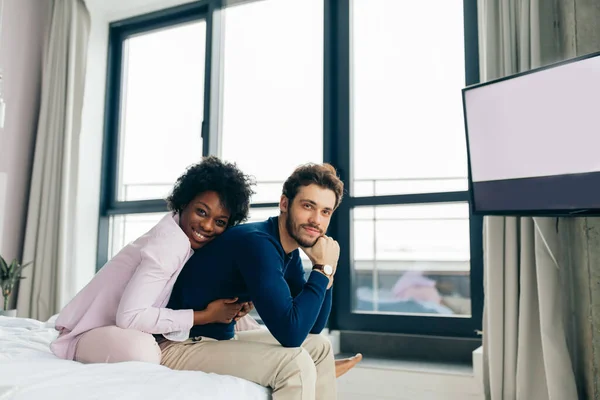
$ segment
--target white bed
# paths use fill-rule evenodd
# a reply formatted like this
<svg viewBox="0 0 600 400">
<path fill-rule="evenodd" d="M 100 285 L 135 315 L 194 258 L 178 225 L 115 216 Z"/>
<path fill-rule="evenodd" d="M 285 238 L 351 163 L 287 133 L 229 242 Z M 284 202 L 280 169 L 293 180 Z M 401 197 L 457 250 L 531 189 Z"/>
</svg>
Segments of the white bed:
<svg viewBox="0 0 600 400">
<path fill-rule="evenodd" d="M 0 316 L 0 400 L 43 399 L 136 399 L 183 400 L 187 399 L 242 400 L 263 400 L 272 399 L 269 390 L 251 382 L 234 377 L 191 371 L 174 371 L 162 366 L 136 362 L 113 364 L 85 364 L 59 359 L 50 352 L 49 344 L 56 336 L 52 320 L 45 322 L 22 318 L 12 318 Z"/>
</svg>

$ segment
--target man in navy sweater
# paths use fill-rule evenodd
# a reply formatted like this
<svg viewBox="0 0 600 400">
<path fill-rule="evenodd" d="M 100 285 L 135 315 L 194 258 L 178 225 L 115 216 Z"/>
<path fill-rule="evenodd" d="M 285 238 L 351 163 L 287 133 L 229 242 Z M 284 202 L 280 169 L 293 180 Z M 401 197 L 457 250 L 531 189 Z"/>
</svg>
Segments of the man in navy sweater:
<svg viewBox="0 0 600 400">
<path fill-rule="evenodd" d="M 340 251 L 338 243 L 325 235 L 331 216 L 342 200 L 343 184 L 336 175 L 334 168 L 327 164 L 310 164 L 298 167 L 285 183 L 280 201 L 280 215 L 263 222 L 243 224 L 232 228 L 194 254 L 184 267 L 176 282 L 167 308 L 204 310 L 214 299 L 234 298 L 241 302 L 252 301 L 268 329 L 234 333 L 234 323 L 197 325 L 192 328 L 189 341 L 181 342 L 161 341 L 162 364 L 174 369 L 197 370 L 240 377 L 273 388 L 273 400 L 310 399 L 332 400 L 336 398 L 335 365 L 330 342 L 320 334 L 326 323 L 331 309 L 332 287 Z M 313 264 L 313 270 L 306 281 L 299 253 L 300 246 Z"/>
</svg>

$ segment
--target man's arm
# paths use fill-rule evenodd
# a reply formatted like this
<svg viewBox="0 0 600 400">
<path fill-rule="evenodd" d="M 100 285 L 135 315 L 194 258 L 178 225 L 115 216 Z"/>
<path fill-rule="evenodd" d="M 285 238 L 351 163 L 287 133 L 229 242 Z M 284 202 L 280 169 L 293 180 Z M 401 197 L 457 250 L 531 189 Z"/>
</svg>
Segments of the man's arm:
<svg viewBox="0 0 600 400">
<path fill-rule="evenodd" d="M 324 328 L 326 324 L 330 314 L 332 305 L 332 292 L 333 288 L 331 288 L 326 291 L 326 295 L 325 297 L 318 317 L 310 332 L 312 334 L 319 334 Z"/>
<path fill-rule="evenodd" d="M 308 280 L 299 292 L 293 295 L 290 287 L 284 276 L 283 269 L 284 262 L 283 257 L 272 238 L 267 236 L 253 234 L 246 237 L 240 243 L 238 266 L 241 272 L 253 302 L 262 319 L 271 333 L 283 347 L 299 347 L 313 328 L 320 314 L 329 280 L 326 276 L 318 272 L 312 272 Z"/>
<path fill-rule="evenodd" d="M 301 259 L 298 252 L 296 252 L 293 257 L 294 257 L 287 269 L 285 274 L 285 278 L 290 288 L 291 293 L 293 297 L 299 294 L 302 290 L 306 282 L 304 270 Z M 320 311 L 315 323 L 309 333 L 314 334 L 319 334 L 325 326 L 330 314 L 332 303 L 332 288 L 327 290 L 327 291 Z"/>
</svg>

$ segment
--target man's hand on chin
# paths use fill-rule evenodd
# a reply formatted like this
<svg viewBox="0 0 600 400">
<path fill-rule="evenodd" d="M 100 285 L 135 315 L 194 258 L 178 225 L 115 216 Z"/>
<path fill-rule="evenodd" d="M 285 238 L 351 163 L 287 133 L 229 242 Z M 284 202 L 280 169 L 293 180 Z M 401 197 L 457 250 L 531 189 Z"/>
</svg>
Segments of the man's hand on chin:
<svg viewBox="0 0 600 400">
<path fill-rule="evenodd" d="M 311 247 L 301 247 L 311 261 L 313 265 L 329 265 L 332 267 L 332 271 L 331 275 L 328 275 L 319 269 L 314 269 L 326 276 L 330 280 L 327 289 L 332 287 L 340 252 L 339 243 L 330 237 L 324 235 L 318 239 L 316 243 Z"/>
</svg>

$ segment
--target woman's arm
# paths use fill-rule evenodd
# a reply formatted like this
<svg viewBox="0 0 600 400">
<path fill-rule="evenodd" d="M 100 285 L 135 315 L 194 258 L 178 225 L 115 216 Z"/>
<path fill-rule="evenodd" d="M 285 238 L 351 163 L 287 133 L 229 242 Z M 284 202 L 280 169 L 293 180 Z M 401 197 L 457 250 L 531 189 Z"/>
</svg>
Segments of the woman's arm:
<svg viewBox="0 0 600 400">
<path fill-rule="evenodd" d="M 140 251 L 141 261 L 125 289 L 118 308 L 116 318 L 116 325 L 125 329 L 134 329 L 153 334 L 170 334 L 169 338 L 187 339 L 192 325 L 201 325 L 213 323 L 230 323 L 240 310 L 241 305 L 236 303 L 238 299 L 223 299 L 212 301 L 205 310 L 196 311 L 189 309 L 177 310 L 161 307 L 155 307 L 159 297 L 164 292 L 168 282 L 187 260 L 190 249 L 189 242 L 181 240 L 173 235 L 164 235 L 150 238 Z"/>
<path fill-rule="evenodd" d="M 117 312 L 116 319 L 117 326 L 127 329 L 135 329 L 145 332 L 155 334 L 180 331 L 189 331 L 194 323 L 194 311 L 190 309 L 184 310 L 173 310 L 154 306 L 165 289 L 168 282 L 172 277 L 183 265 L 187 259 L 190 250 L 189 243 L 181 240 L 174 235 L 158 235 L 150 238 L 140 251 L 141 255 L 141 261 L 123 293 Z"/>
</svg>

